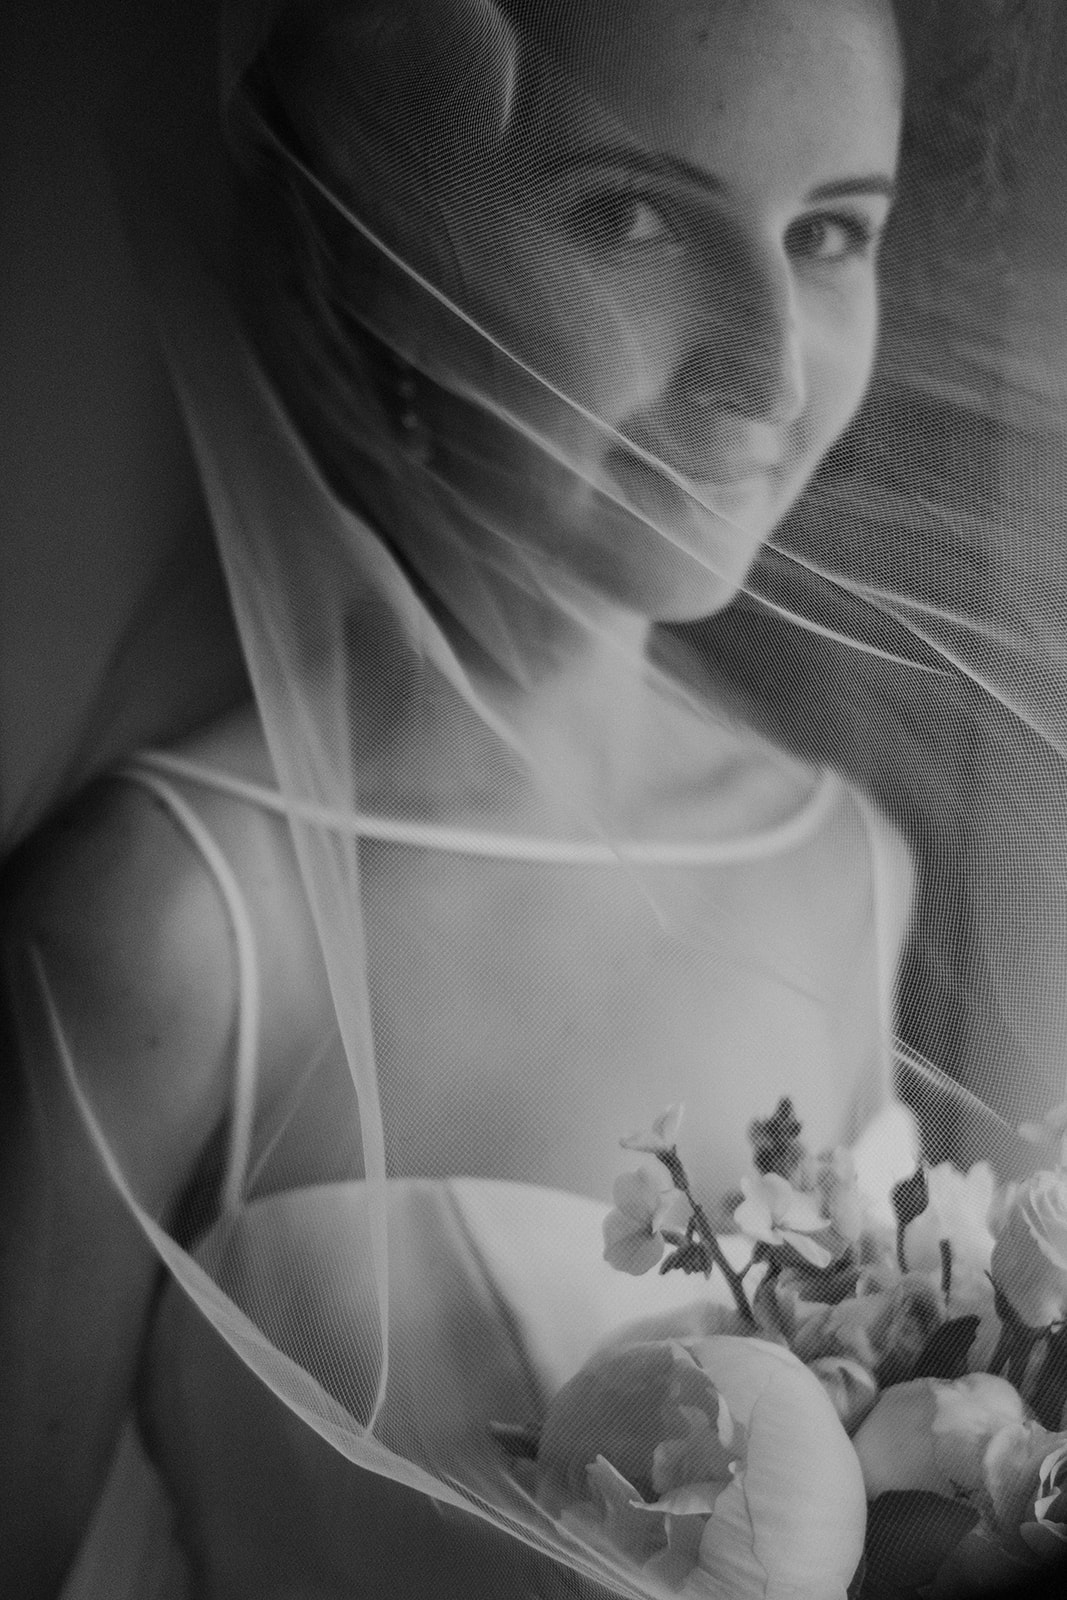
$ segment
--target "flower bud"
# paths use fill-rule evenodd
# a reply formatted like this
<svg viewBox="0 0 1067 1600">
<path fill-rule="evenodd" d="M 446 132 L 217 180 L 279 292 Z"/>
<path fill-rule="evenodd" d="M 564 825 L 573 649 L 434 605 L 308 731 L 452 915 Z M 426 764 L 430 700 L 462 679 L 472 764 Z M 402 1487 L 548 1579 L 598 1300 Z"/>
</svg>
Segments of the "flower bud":
<svg viewBox="0 0 1067 1600">
<path fill-rule="evenodd" d="M 1067 1175 L 1046 1170 L 1037 1172 L 1018 1190 L 993 1250 L 991 1268 L 994 1281 L 1023 1323 L 1033 1328 L 1042 1328 L 1067 1314 Z"/>
</svg>

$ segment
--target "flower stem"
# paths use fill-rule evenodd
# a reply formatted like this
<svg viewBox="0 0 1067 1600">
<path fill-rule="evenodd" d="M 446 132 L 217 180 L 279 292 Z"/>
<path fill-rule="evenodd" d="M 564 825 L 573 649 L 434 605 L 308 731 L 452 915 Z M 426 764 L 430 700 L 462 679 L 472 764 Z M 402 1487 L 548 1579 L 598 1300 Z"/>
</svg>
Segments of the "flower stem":
<svg viewBox="0 0 1067 1600">
<path fill-rule="evenodd" d="M 739 1314 L 747 1327 L 754 1332 L 759 1327 L 743 1284 L 743 1275 L 738 1273 L 725 1257 L 703 1208 L 692 1192 L 687 1174 L 676 1147 L 657 1152 L 658 1158 L 668 1172 L 675 1186 L 685 1197 L 691 1208 L 691 1219 L 702 1242 L 727 1283 Z"/>
<path fill-rule="evenodd" d="M 1008 1363 L 1014 1344 L 1012 1333 L 1006 1325 L 1002 1325 L 997 1345 L 990 1362 L 989 1370 L 992 1375 L 999 1375 Z"/>
</svg>

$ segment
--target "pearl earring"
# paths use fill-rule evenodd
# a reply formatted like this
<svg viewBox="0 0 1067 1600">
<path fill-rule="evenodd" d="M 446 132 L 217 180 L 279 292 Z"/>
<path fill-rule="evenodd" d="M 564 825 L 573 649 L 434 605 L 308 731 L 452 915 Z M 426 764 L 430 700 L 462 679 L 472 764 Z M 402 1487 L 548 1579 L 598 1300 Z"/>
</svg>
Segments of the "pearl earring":
<svg viewBox="0 0 1067 1600">
<path fill-rule="evenodd" d="M 430 463 L 433 454 L 432 439 L 422 420 L 419 410 L 419 383 L 417 370 L 402 358 L 392 356 L 389 363 L 389 414 L 406 459 L 415 464 L 425 467 Z"/>
</svg>

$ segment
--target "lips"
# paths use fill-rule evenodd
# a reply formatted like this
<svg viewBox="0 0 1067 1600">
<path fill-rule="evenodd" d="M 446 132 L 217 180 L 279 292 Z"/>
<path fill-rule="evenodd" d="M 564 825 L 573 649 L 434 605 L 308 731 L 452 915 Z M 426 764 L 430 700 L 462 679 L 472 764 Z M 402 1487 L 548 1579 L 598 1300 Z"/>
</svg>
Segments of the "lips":
<svg viewBox="0 0 1067 1600">
<path fill-rule="evenodd" d="M 711 510 L 731 510 L 763 486 L 774 469 L 774 463 L 758 460 L 721 457 L 711 465 L 705 460 L 699 473 L 685 470 L 664 454 L 657 457 L 687 480 L 684 487 L 659 467 L 624 447 L 616 446 L 608 454 L 605 464 L 613 481 L 644 509 L 654 509 L 665 515 L 678 515 L 695 500 Z"/>
<path fill-rule="evenodd" d="M 732 488 L 768 477 L 781 466 L 780 441 L 766 429 L 753 429 L 752 424 L 724 416 L 701 428 L 699 437 L 688 440 L 674 432 L 664 437 L 655 429 L 641 428 L 627 433 L 628 442 L 636 448 L 632 452 L 623 444 L 616 445 L 609 453 L 609 469 L 615 471 L 616 458 L 647 463 L 635 451 L 640 451 L 679 475 L 696 493 Z"/>
</svg>

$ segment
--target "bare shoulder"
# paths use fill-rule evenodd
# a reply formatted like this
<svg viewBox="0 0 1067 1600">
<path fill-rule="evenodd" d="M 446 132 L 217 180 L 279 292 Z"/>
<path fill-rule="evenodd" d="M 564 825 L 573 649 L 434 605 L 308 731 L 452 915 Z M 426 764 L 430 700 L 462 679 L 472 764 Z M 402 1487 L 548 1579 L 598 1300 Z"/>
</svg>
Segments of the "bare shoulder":
<svg viewBox="0 0 1067 1600">
<path fill-rule="evenodd" d="M 135 980 L 154 971 L 160 982 L 177 978 L 195 952 L 182 950 L 181 928 L 191 915 L 199 922 L 200 943 L 225 933 L 201 869 L 163 809 L 148 792 L 114 775 L 96 781 L 26 844 L 5 867 L 0 894 L 0 926 L 7 949 L 33 946 L 46 968 L 56 961 L 70 968 L 71 986 L 104 979 L 113 962 L 119 962 L 131 988 L 143 987 Z"/>
<path fill-rule="evenodd" d="M 167 1202 L 221 1118 L 227 1101 L 224 1065 L 234 1002 L 234 974 L 225 915 L 207 875 L 162 809 L 145 793 L 117 777 L 99 780 L 27 844 L 6 867 L 0 889 L 0 921 L 5 997 L 19 1070 L 56 1113 L 56 1127 L 67 1126 L 60 1066 L 66 1050 L 104 1125 L 122 1146 L 131 1176 L 144 1178 L 147 1194 Z"/>
<path fill-rule="evenodd" d="M 206 782 L 178 780 L 184 798 L 193 809 L 226 862 L 254 938 L 262 1005 L 261 1085 L 268 1094 L 278 1074 L 288 1072 L 295 1058 L 317 1046 L 324 1028 L 333 1027 L 334 1014 L 314 924 L 287 819 L 276 802 L 280 793 L 262 728 L 252 708 L 246 708 L 198 732 L 173 751 L 206 775 Z M 230 778 L 249 785 L 248 794 L 233 793 L 226 785 Z"/>
<path fill-rule="evenodd" d="M 263 1001 L 260 1081 L 266 1093 L 332 1017 L 311 921 L 285 820 L 271 811 L 208 785 L 167 779 L 164 789 L 177 796 L 177 809 L 153 786 L 121 773 L 99 780 L 19 851 L 0 877 L 0 955 L 4 985 L 23 1021 L 15 1030 L 37 1084 L 56 1077 L 56 1050 L 42 1002 L 42 973 L 80 1079 L 125 1150 L 126 1161 L 168 1199 L 226 1114 L 232 1093 L 234 1025 L 240 998 L 234 901 L 251 934 Z M 183 745 L 180 753 L 207 769 L 270 786 L 269 757 L 250 711 L 208 728 Z M 201 841 L 209 838 L 234 890 L 228 897 Z M 181 811 L 196 817 L 201 842 L 182 824 Z"/>
</svg>

